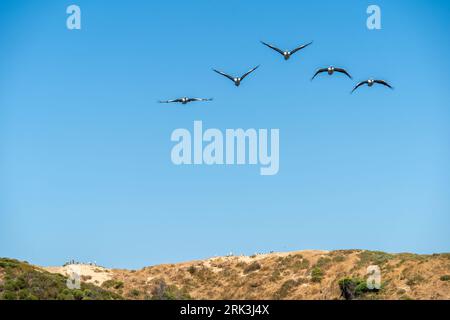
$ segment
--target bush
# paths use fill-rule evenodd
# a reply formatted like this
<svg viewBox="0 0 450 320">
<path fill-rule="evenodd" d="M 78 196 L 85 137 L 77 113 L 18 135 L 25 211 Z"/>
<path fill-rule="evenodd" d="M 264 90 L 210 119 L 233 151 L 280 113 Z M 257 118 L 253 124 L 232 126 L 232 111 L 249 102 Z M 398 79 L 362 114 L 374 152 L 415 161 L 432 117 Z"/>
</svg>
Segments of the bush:
<svg viewBox="0 0 450 320">
<path fill-rule="evenodd" d="M 252 263 L 246 267 L 243 271 L 244 274 L 247 274 L 255 271 L 261 269 L 261 267 L 260 263 L 256 262 L 254 262 Z"/>
<path fill-rule="evenodd" d="M 384 264 L 388 261 L 394 258 L 394 255 L 379 251 L 364 251 L 358 254 L 359 258 L 358 267 L 372 265 L 376 265 L 380 266 Z"/>
<path fill-rule="evenodd" d="M 124 284 L 122 281 L 116 280 L 114 280 L 110 279 L 112 280 L 108 280 L 104 282 L 103 281 L 102 287 L 109 288 L 113 288 L 117 290 L 123 288 Z"/>
<path fill-rule="evenodd" d="M 308 269 L 310 264 L 310 262 L 305 258 L 301 258 L 301 260 L 296 260 L 298 261 L 294 262 L 293 266 L 292 266 L 294 271 L 302 270 L 304 269 Z"/>
<path fill-rule="evenodd" d="M 311 272 L 311 281 L 316 283 L 320 283 L 322 280 L 324 276 L 324 273 L 321 268 L 317 267 L 314 267 Z"/>
<path fill-rule="evenodd" d="M 4 291 L 3 296 L 2 294 L 2 299 L 7 300 L 17 300 L 18 298 L 16 293 L 12 291 Z"/>
<path fill-rule="evenodd" d="M 409 286 L 414 286 L 424 281 L 425 279 L 421 275 L 417 274 L 407 280 L 406 284 Z"/>
<path fill-rule="evenodd" d="M 152 295 L 151 299 L 154 300 L 184 300 L 191 299 L 190 295 L 185 291 L 187 290 L 183 290 L 177 289 L 179 288 L 174 285 L 170 286 L 166 284 L 166 283 L 163 279 L 159 279 L 156 284 L 152 291 Z"/>
<path fill-rule="evenodd" d="M 275 282 L 281 279 L 281 275 L 279 271 L 280 270 L 275 269 L 272 273 L 271 278 L 270 276 L 270 281 Z"/>
<path fill-rule="evenodd" d="M 141 294 L 139 290 L 135 289 L 131 289 L 133 290 L 129 291 L 128 295 L 132 297 L 137 297 Z"/>
<path fill-rule="evenodd" d="M 83 300 L 84 295 L 83 292 L 83 291 L 76 289 L 77 290 L 72 290 L 72 294 L 75 300 Z"/>
<path fill-rule="evenodd" d="M 0 268 L 17 268 L 20 264 L 20 262 L 18 260 L 5 258 L 1 258 L 0 261 Z"/>
<path fill-rule="evenodd" d="M 192 266 L 189 266 L 188 270 L 187 270 L 191 275 L 195 273 L 196 271 L 196 269 L 194 265 L 190 265 Z"/>
<path fill-rule="evenodd" d="M 333 257 L 333 261 L 338 263 L 341 262 L 345 261 L 346 260 L 345 256 L 341 255 L 336 255 L 338 256 Z"/>
<path fill-rule="evenodd" d="M 278 299 L 277 300 L 285 298 L 294 287 L 298 285 L 297 281 L 291 279 L 286 281 L 285 281 L 280 288 L 276 291 L 274 295 L 274 299 Z"/>
<path fill-rule="evenodd" d="M 316 267 L 320 268 L 324 268 L 329 267 L 327 266 L 331 263 L 331 259 L 326 257 L 323 257 L 319 258 L 319 259 L 316 264 Z"/>
<path fill-rule="evenodd" d="M 344 278 L 338 282 L 341 292 L 341 296 L 343 296 L 345 300 L 352 300 L 356 298 L 361 297 L 365 294 L 369 292 L 378 292 L 377 288 L 372 290 L 367 287 L 367 281 L 359 278 Z"/>
<path fill-rule="evenodd" d="M 443 281 L 450 281 L 450 275 L 444 275 L 440 277 L 440 280 Z"/>
<path fill-rule="evenodd" d="M 92 279 L 92 276 L 88 275 L 82 275 L 81 278 L 81 280 L 85 282 Z"/>
</svg>

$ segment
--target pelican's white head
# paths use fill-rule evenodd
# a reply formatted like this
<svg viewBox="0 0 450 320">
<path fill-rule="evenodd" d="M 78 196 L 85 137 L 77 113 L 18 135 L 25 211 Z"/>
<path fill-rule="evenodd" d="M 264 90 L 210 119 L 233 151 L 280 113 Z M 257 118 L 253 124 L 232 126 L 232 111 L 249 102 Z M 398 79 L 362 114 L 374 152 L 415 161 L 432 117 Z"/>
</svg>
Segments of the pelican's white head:
<svg viewBox="0 0 450 320">
<path fill-rule="evenodd" d="M 369 79 L 368 81 L 368 85 L 369 87 L 373 86 L 374 82 L 374 80 L 373 79 Z"/>
<path fill-rule="evenodd" d="M 328 73 L 329 75 L 333 74 L 335 68 L 333 66 L 329 66 L 331 67 L 328 67 Z"/>
</svg>

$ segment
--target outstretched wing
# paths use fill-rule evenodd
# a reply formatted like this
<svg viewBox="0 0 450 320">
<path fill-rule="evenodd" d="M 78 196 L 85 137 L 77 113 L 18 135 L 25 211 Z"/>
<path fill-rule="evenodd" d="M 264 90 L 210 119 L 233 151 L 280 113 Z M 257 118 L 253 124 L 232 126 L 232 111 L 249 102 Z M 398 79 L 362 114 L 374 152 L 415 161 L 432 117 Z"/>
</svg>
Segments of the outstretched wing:
<svg viewBox="0 0 450 320">
<path fill-rule="evenodd" d="M 211 101 L 214 99 L 210 98 L 190 98 L 189 97 L 188 102 L 201 101 Z"/>
<path fill-rule="evenodd" d="M 231 76 L 223 72 L 219 71 L 215 69 L 212 70 L 219 74 L 226 77 L 232 81 L 234 82 L 234 78 Z"/>
<path fill-rule="evenodd" d="M 241 77 L 241 81 L 247 76 L 254 71 L 259 67 L 259 65 L 255 67 L 247 72 L 243 75 Z"/>
<path fill-rule="evenodd" d="M 284 52 L 282 50 L 271 45 L 262 41 L 261 42 L 261 43 L 270 48 L 276 51 L 282 55 L 284 55 Z"/>
<path fill-rule="evenodd" d="M 357 84 L 351 92 L 352 93 L 361 86 L 365 84 L 368 84 L 368 80 L 364 81 L 363 81 Z"/>
<path fill-rule="evenodd" d="M 325 72 L 329 69 L 325 68 L 321 68 L 323 69 L 318 69 L 314 75 L 311 79 L 311 81 L 319 74 L 323 72 Z"/>
<path fill-rule="evenodd" d="M 375 83 L 381 84 L 390 88 L 391 89 L 393 89 L 393 87 L 385 81 L 383 80 L 374 80 Z"/>
<path fill-rule="evenodd" d="M 341 68 L 337 68 L 333 69 L 337 72 L 338 72 L 342 73 L 346 75 L 351 79 L 353 79 L 352 77 L 345 69 Z"/>
<path fill-rule="evenodd" d="M 175 99 L 171 100 L 159 101 L 159 103 L 168 103 L 181 102 L 181 99 Z"/>
<path fill-rule="evenodd" d="M 314 42 L 312 40 L 311 42 L 304 45 L 300 46 L 296 48 L 291 51 L 290 52 L 291 55 L 295 53 L 300 50 L 301 50 L 310 45 Z"/>
</svg>

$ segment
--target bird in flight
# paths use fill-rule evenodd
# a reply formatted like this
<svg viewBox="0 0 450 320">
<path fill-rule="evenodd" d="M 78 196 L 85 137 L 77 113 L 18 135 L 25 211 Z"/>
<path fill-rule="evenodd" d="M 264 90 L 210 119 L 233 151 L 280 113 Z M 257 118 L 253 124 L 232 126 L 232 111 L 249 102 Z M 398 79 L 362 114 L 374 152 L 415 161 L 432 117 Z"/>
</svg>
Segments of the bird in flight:
<svg viewBox="0 0 450 320">
<path fill-rule="evenodd" d="M 375 84 L 380 84 L 385 86 L 391 89 L 393 89 L 393 87 L 388 83 L 384 80 L 380 80 L 370 79 L 369 80 L 363 81 L 357 84 L 351 92 L 352 93 L 360 87 L 366 84 L 369 86 L 367 87 L 371 87 Z"/>
<path fill-rule="evenodd" d="M 234 82 L 235 86 L 239 86 L 242 80 L 259 67 L 259 65 L 250 70 L 240 77 L 234 77 L 227 74 L 223 72 L 214 69 L 212 70 L 219 74 L 226 77 L 232 81 Z"/>
<path fill-rule="evenodd" d="M 198 98 L 193 98 L 184 97 L 180 98 L 171 100 L 159 101 L 159 103 L 177 103 L 186 104 L 191 102 L 202 101 L 211 101 L 214 99 Z"/>
<path fill-rule="evenodd" d="M 337 72 L 342 73 L 346 75 L 351 79 L 352 79 L 352 77 L 345 69 L 341 68 L 337 68 L 333 66 L 329 66 L 331 67 L 318 69 L 314 75 L 311 79 L 311 81 L 319 74 L 325 72 L 326 72 L 330 75 L 331 75 L 335 72 Z"/>
<path fill-rule="evenodd" d="M 261 42 L 261 43 L 270 48 L 276 51 L 282 55 L 283 55 L 285 60 L 287 60 L 295 53 L 300 50 L 301 50 L 310 45 L 314 42 L 311 41 L 311 42 L 300 46 L 290 51 L 284 51 L 269 44 L 262 41 Z"/>
</svg>

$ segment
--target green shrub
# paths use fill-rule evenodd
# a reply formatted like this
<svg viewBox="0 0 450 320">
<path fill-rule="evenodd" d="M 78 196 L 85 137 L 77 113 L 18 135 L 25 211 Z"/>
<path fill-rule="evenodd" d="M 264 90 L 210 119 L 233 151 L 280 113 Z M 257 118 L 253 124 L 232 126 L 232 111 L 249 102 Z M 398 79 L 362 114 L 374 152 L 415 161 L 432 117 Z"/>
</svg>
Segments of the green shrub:
<svg viewBox="0 0 450 320">
<path fill-rule="evenodd" d="M 302 258 L 299 260 L 295 261 L 292 267 L 295 270 L 293 271 L 308 269 L 310 264 L 310 263 L 306 258 Z"/>
<path fill-rule="evenodd" d="M 359 278 L 344 278 L 339 280 L 338 284 L 341 291 L 341 295 L 347 300 L 352 300 L 356 298 L 362 297 L 366 294 L 370 292 L 377 292 L 380 290 L 374 289 L 369 289 L 367 286 L 367 281 Z"/>
<path fill-rule="evenodd" d="M 443 281 L 450 281 L 450 275 L 444 275 L 440 277 L 440 280 Z"/>
<path fill-rule="evenodd" d="M 363 251 L 357 256 L 359 257 L 359 261 L 357 265 L 359 267 L 371 265 L 376 265 L 380 266 L 384 264 L 390 260 L 394 258 L 394 255 L 379 251 Z"/>
<path fill-rule="evenodd" d="M 20 264 L 20 262 L 18 260 L 6 258 L 0 258 L 0 268 L 17 268 Z"/>
<path fill-rule="evenodd" d="M 331 259 L 327 257 L 320 257 L 315 266 L 319 268 L 327 268 L 331 262 Z"/>
<path fill-rule="evenodd" d="M 336 263 L 342 262 L 346 260 L 345 256 L 341 255 L 338 255 L 332 258 L 333 262 L 338 262 Z"/>
<path fill-rule="evenodd" d="M 173 285 L 170 286 L 166 284 L 166 283 L 163 279 L 159 279 L 156 284 L 152 291 L 152 295 L 151 299 L 154 300 L 184 300 L 191 299 L 186 289 L 179 289 L 177 286 Z"/>
<path fill-rule="evenodd" d="M 318 267 L 314 267 L 311 272 L 311 281 L 316 283 L 320 283 L 322 280 L 324 276 L 324 273 L 322 269 Z"/>
<path fill-rule="evenodd" d="M 84 295 L 83 292 L 83 291 L 76 289 L 72 291 L 72 294 L 75 300 L 83 300 Z"/>
<path fill-rule="evenodd" d="M 292 279 L 285 281 L 281 286 L 275 293 L 274 295 L 274 299 L 278 300 L 286 297 L 292 289 L 298 285 L 298 282 Z"/>
<path fill-rule="evenodd" d="M 418 274 L 416 274 L 407 280 L 406 284 L 409 286 L 413 286 L 417 285 L 421 283 L 425 280 L 425 278 Z"/>
<path fill-rule="evenodd" d="M 2 299 L 7 300 L 17 300 L 18 298 L 16 293 L 12 291 L 4 291 L 2 295 Z"/>
<path fill-rule="evenodd" d="M 280 270 L 275 269 L 272 273 L 270 279 L 270 281 L 275 282 L 281 279 L 281 275 L 279 271 Z"/>
<path fill-rule="evenodd" d="M 102 287 L 109 288 L 113 288 L 117 290 L 123 288 L 124 284 L 122 281 L 116 280 L 110 279 L 112 280 L 108 280 L 104 282 L 103 281 Z"/>
<path fill-rule="evenodd" d="M 136 289 L 132 289 L 131 291 L 130 289 L 129 296 L 134 297 L 138 297 L 141 293 L 140 291 Z"/>
</svg>

